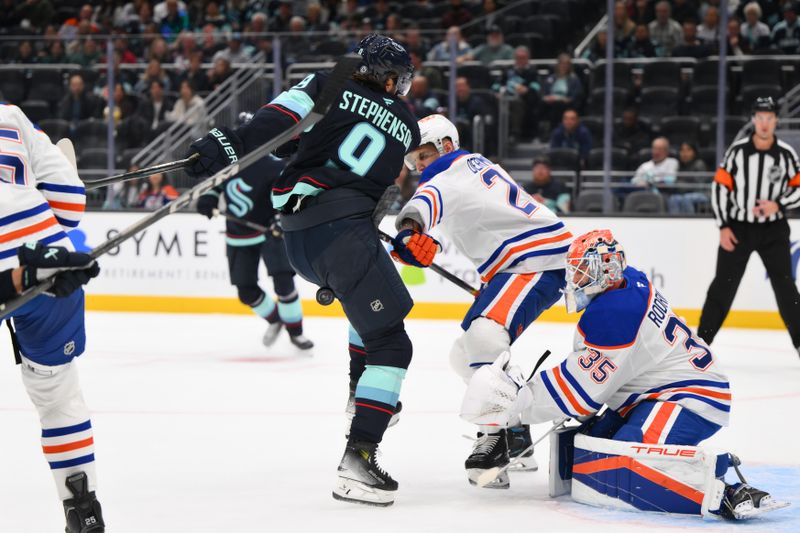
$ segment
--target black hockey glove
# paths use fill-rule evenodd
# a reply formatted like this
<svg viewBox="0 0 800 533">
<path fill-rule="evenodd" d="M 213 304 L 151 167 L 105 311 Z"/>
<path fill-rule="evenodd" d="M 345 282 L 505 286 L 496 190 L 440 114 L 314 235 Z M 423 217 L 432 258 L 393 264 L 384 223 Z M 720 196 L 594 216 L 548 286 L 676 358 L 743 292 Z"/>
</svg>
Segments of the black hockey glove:
<svg viewBox="0 0 800 533">
<path fill-rule="evenodd" d="M 61 297 L 66 297 L 100 273 L 100 267 L 88 254 L 68 251 L 65 247 L 46 246 L 40 243 L 27 243 L 18 249 L 18 257 L 20 265 L 25 267 L 22 274 L 22 285 L 23 291 L 56 274 L 55 283 L 46 293 L 52 296 Z"/>
<path fill-rule="evenodd" d="M 213 128 L 206 136 L 193 142 L 185 156 L 185 158 L 197 153 L 201 157 L 185 170 L 188 175 L 195 178 L 201 178 L 210 176 L 231 164 L 236 162 L 243 153 L 243 143 L 236 133 L 232 129 L 225 127 Z"/>
<path fill-rule="evenodd" d="M 217 209 L 219 202 L 219 197 L 215 194 L 203 194 L 198 199 L 196 209 L 198 213 L 205 216 L 210 219 L 214 216 L 214 210 Z"/>
</svg>

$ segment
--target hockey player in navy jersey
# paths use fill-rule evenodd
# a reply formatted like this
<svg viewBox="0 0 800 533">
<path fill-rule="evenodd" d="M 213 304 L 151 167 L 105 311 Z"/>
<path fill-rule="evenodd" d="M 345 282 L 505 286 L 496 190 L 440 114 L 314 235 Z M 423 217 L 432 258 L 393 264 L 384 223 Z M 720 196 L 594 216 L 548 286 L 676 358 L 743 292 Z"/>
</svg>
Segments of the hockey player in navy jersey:
<svg viewBox="0 0 800 533">
<path fill-rule="evenodd" d="M 270 229 L 266 234 L 229 219 L 226 223 L 226 239 L 230 281 L 237 289 L 239 299 L 269 324 L 262 340 L 267 348 L 275 342 L 282 328 L 286 328 L 293 345 L 303 350 L 310 350 L 314 344 L 303 334 L 302 309 L 300 299 L 294 283 L 295 272 L 289 263 L 276 211 L 272 208 L 270 196 L 272 186 L 285 166 L 285 162 L 269 154 L 252 165 L 245 168 L 240 175 L 230 179 L 198 198 L 197 211 L 211 219 L 214 215 L 223 196 L 228 214 Z M 258 286 L 258 269 L 261 258 L 265 263 L 268 274 L 272 279 L 277 302 Z M 251 113 L 241 113 L 240 120 L 243 124 L 253 118 Z"/>
<path fill-rule="evenodd" d="M 66 533 L 98 533 L 105 530 L 101 507 L 95 496 L 96 481 L 93 433 L 89 412 L 82 395 L 75 359 L 84 352 L 86 340 L 84 321 L 84 293 L 80 286 L 99 273 L 99 266 L 86 254 L 75 253 L 66 232 L 78 226 L 84 210 L 85 190 L 74 166 L 43 132 L 34 126 L 18 107 L 0 104 L 0 151 L 3 159 L 0 165 L 0 296 L 4 302 L 54 274 L 58 274 L 50 293 L 58 298 L 42 294 L 11 313 L 16 339 L 15 352 L 20 366 L 23 383 L 40 417 L 42 449 L 52 472 L 66 514 Z M 6 509 L 14 506 L 7 502 Z"/>
<path fill-rule="evenodd" d="M 574 350 L 561 364 L 525 379 L 517 367 L 507 368 L 508 354 L 491 366 L 483 367 L 474 374 L 462 407 L 462 417 L 473 422 L 503 425 L 519 416 L 533 424 L 570 417 L 586 420 L 581 427 L 564 431 L 551 441 L 551 492 L 571 479 L 572 498 L 583 503 L 627 509 L 693 514 L 717 514 L 730 519 L 743 519 L 788 505 L 747 484 L 739 472 L 741 482 L 726 484 L 723 477 L 729 465 L 738 467 L 739 461 L 733 454 L 711 452 L 697 445 L 728 425 L 732 393 L 727 376 L 707 345 L 673 312 L 665 296 L 655 289 L 644 273 L 626 265 L 625 252 L 609 230 L 597 230 L 577 237 L 566 254 L 567 287 L 565 293 L 568 311 L 583 311 L 574 338 Z"/>
<path fill-rule="evenodd" d="M 316 285 L 330 288 L 343 305 L 345 313 L 363 343 L 366 365 L 356 387 L 354 417 L 333 494 L 336 499 L 382 506 L 393 504 L 398 484 L 376 462 L 376 451 L 396 407 L 401 385 L 412 356 L 412 346 L 403 322 L 413 303 L 394 265 L 379 240 L 371 218 L 378 199 L 400 173 L 405 154 L 418 145 L 420 136 L 416 121 L 399 97 L 407 93 L 414 73 L 410 57 L 403 47 L 386 36 L 368 35 L 359 44 L 357 52 L 362 56 L 361 64 L 325 117 L 280 152 L 294 150 L 294 156 L 272 188 L 272 204 L 280 213 L 289 260 L 297 273 Z M 201 154 L 189 173 L 199 176 L 211 175 L 298 122 L 310 112 L 327 76 L 324 72 L 313 73 L 260 109 L 250 122 L 234 130 L 217 128 L 191 146 L 190 153 Z"/>
</svg>

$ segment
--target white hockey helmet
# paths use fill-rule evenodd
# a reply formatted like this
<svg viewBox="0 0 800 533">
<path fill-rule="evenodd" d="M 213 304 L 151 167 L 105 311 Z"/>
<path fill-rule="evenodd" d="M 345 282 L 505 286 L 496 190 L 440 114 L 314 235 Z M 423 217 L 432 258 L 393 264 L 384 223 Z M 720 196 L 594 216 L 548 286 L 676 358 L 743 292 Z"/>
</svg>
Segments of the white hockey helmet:
<svg viewBox="0 0 800 533">
<path fill-rule="evenodd" d="M 574 240 L 567 251 L 566 260 L 566 287 L 564 293 L 568 312 L 576 312 L 585 308 L 594 297 L 610 288 L 618 286 L 624 280 L 624 271 L 627 265 L 624 249 L 608 229 L 594 230 L 579 236 Z"/>
<path fill-rule="evenodd" d="M 446 153 L 443 142 L 444 139 L 449 138 L 456 150 L 460 148 L 458 132 L 454 124 L 441 114 L 432 114 L 418 121 L 421 137 L 419 147 L 429 143 L 433 144 L 440 155 L 444 155 Z M 413 158 L 406 157 L 405 162 L 410 171 L 415 169 Z"/>
</svg>

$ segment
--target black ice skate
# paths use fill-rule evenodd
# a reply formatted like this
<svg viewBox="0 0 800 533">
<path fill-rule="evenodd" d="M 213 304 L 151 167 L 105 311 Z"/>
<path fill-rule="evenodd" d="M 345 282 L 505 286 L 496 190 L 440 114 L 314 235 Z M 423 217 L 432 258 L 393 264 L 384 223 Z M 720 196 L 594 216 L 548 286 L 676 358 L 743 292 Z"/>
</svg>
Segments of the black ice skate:
<svg viewBox="0 0 800 533">
<path fill-rule="evenodd" d="M 474 445 L 472 453 L 465 462 L 465 466 L 470 484 L 477 485 L 478 478 L 487 470 L 496 467 L 501 468 L 509 463 L 509 453 L 505 429 L 498 432 L 489 434 L 479 433 Z M 507 471 L 503 471 L 491 482 L 484 488 L 491 488 L 506 489 L 510 487 L 510 482 Z"/>
<path fill-rule="evenodd" d="M 314 347 L 314 343 L 302 334 L 296 335 L 290 335 L 290 342 L 295 346 L 301 350 L 309 350 Z"/>
<path fill-rule="evenodd" d="M 755 488 L 745 483 L 737 483 L 733 485 L 726 485 L 725 492 L 720 508 L 720 515 L 725 518 L 731 520 L 742 520 L 749 519 L 764 513 L 780 509 L 789 506 L 789 502 L 778 501 L 773 499 L 769 493 Z"/>
<path fill-rule="evenodd" d="M 350 440 L 347 444 L 345 451 L 338 469 L 338 478 L 332 494 L 335 499 L 355 503 L 385 507 L 393 504 L 398 485 L 396 481 L 378 465 L 376 460 L 377 444 L 367 442 Z"/>
<path fill-rule="evenodd" d="M 264 334 L 262 340 L 263 344 L 267 347 L 271 347 L 275 342 L 280 332 L 283 327 L 283 323 L 281 321 L 277 321 L 273 323 L 268 323 L 267 329 Z"/>
<path fill-rule="evenodd" d="M 529 424 L 522 425 L 511 427 L 507 430 L 507 435 L 508 451 L 510 459 L 517 458 L 517 461 L 508 470 L 521 471 L 538 471 L 538 465 L 534 457 L 534 449 L 527 450 L 532 444 Z"/>
<path fill-rule="evenodd" d="M 79 472 L 68 477 L 65 483 L 67 487 L 73 494 L 73 498 L 63 501 L 66 519 L 66 533 L 105 533 L 105 526 L 100 505 L 95 496 L 95 492 L 88 492 L 88 480 L 85 472 Z"/>
</svg>

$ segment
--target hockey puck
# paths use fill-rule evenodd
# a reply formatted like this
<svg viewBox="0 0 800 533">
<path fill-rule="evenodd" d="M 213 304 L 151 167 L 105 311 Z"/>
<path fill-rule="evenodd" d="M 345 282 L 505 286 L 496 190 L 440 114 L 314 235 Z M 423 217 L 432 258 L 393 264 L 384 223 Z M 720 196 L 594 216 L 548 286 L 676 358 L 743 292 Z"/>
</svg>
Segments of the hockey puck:
<svg viewBox="0 0 800 533">
<path fill-rule="evenodd" d="M 330 288 L 324 287 L 318 289 L 316 293 L 316 301 L 320 304 L 324 306 L 328 306 L 332 304 L 335 298 L 333 291 Z"/>
</svg>

